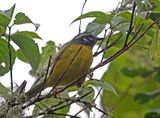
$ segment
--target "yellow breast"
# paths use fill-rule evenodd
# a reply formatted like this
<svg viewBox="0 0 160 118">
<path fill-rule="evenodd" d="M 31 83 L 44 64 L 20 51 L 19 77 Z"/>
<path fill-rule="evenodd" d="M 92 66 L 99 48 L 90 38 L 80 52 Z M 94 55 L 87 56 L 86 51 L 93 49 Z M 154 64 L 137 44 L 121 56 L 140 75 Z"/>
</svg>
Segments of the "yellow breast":
<svg viewBox="0 0 160 118">
<path fill-rule="evenodd" d="M 47 85 L 49 86 L 53 86 L 57 83 L 58 86 L 64 86 L 68 84 L 76 79 L 77 79 L 84 74 L 88 72 L 88 68 L 89 69 L 91 65 L 93 60 L 92 49 L 91 47 L 79 44 L 69 44 L 64 48 L 63 48 L 57 56 L 54 63 L 52 68 L 48 79 L 47 80 Z M 82 81 L 79 82 L 75 84 L 78 84 L 76 85 L 81 84 Z"/>
</svg>

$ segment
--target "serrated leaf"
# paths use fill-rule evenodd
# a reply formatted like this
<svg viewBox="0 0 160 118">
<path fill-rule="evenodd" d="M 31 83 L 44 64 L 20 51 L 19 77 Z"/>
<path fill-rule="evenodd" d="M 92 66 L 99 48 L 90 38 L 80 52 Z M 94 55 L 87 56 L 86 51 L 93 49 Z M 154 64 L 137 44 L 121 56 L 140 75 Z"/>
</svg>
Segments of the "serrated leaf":
<svg viewBox="0 0 160 118">
<path fill-rule="evenodd" d="M 5 28 L 8 26 L 12 18 L 14 11 L 15 7 L 15 3 L 10 9 L 3 11 L 0 10 L 0 25 L 4 27 Z"/>
<path fill-rule="evenodd" d="M 32 23 L 33 25 L 33 23 L 28 16 L 25 15 L 25 13 L 24 13 L 21 12 L 17 13 L 15 17 L 14 24 L 18 25 L 21 24 Z"/>
<path fill-rule="evenodd" d="M 86 81 L 87 86 L 88 85 L 92 85 L 97 87 L 101 87 L 101 88 L 114 94 L 117 96 L 118 96 L 117 92 L 116 91 L 113 87 L 113 86 L 108 83 L 104 81 L 96 80 L 90 80 Z"/>
<path fill-rule="evenodd" d="M 35 42 L 32 38 L 27 36 L 20 32 L 17 32 L 15 33 L 11 36 L 13 41 L 14 41 L 14 43 L 18 45 L 20 49 L 28 61 L 32 68 L 33 72 L 35 72 L 38 68 L 40 60 L 40 54 L 38 44 L 36 43 Z"/>
<path fill-rule="evenodd" d="M 0 97 L 7 98 L 9 92 L 9 88 L 8 90 L 0 81 Z"/>
<path fill-rule="evenodd" d="M 107 14 L 103 12 L 99 11 L 94 11 L 90 12 L 83 14 L 74 20 L 71 24 L 75 22 L 76 21 L 87 18 L 96 18 L 97 19 L 96 22 L 100 23 L 105 24 L 109 22 L 111 20 L 112 16 L 111 14 Z"/>
<path fill-rule="evenodd" d="M 2 38 L 0 38 L 0 76 L 1 76 L 8 72 L 9 70 L 9 64 L 10 66 L 9 61 L 9 56 L 8 52 L 9 54 L 8 46 L 8 42 Z M 13 45 L 10 45 L 11 49 L 12 57 L 11 56 L 12 61 L 11 59 L 12 65 L 12 67 L 15 61 L 16 55 L 16 53 L 13 47 L 11 46 Z"/>
</svg>

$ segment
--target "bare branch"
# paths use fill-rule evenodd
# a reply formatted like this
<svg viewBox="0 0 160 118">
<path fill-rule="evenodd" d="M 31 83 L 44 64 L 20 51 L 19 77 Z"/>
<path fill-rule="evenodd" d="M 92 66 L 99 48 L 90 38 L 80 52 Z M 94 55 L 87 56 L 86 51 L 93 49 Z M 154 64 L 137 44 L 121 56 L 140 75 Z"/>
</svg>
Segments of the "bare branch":
<svg viewBox="0 0 160 118">
<path fill-rule="evenodd" d="M 85 0 L 82 7 L 81 12 L 81 16 L 83 14 L 84 8 L 87 2 L 87 0 Z M 79 33 L 81 33 L 81 26 L 82 20 L 80 20 L 79 25 Z"/>
<path fill-rule="evenodd" d="M 11 91 L 13 91 L 13 79 L 12 66 L 12 59 L 11 46 L 10 42 L 11 40 L 11 30 L 12 26 L 8 27 L 9 31 L 8 38 L 8 46 L 9 54 L 8 52 L 9 56 L 9 62 L 10 76 L 10 80 L 11 84 L 10 82 L 11 86 Z"/>
<path fill-rule="evenodd" d="M 135 14 L 136 3 L 134 2 L 132 10 L 131 18 L 128 32 L 126 36 L 126 40 L 125 41 L 124 46 L 126 46 L 130 35 L 132 33 L 133 27 L 134 14 Z"/>
</svg>

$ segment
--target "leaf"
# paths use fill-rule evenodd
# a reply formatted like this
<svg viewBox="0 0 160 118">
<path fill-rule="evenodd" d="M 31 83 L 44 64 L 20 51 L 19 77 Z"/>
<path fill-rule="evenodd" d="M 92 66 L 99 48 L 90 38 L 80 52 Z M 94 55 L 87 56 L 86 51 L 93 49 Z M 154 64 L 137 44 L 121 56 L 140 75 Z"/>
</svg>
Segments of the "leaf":
<svg viewBox="0 0 160 118">
<path fill-rule="evenodd" d="M 26 15 L 25 14 L 25 13 L 20 12 L 18 13 L 17 13 L 15 17 L 14 24 L 18 25 L 30 23 L 34 25 L 36 29 L 34 30 L 37 31 L 40 26 L 40 24 L 32 22 L 32 20 Z M 41 38 L 40 37 L 40 39 L 41 39 Z"/>
<path fill-rule="evenodd" d="M 5 30 L 6 29 L 2 26 L 0 26 L 0 36 L 2 36 L 4 34 Z"/>
<path fill-rule="evenodd" d="M 88 102 L 92 102 L 94 98 L 94 93 L 95 93 L 93 88 L 89 86 L 85 86 L 85 87 L 78 90 L 78 93 L 80 97 L 84 96 L 81 100 L 87 101 Z M 85 95 L 86 95 L 86 96 L 85 97 Z"/>
<path fill-rule="evenodd" d="M 112 17 L 112 15 L 111 14 L 107 14 L 103 12 L 99 11 L 94 11 L 90 12 L 83 14 L 74 20 L 71 24 L 75 22 L 76 21 L 87 18 L 96 18 L 97 20 L 96 21 L 97 23 L 106 24 L 109 22 L 110 22 L 110 21 Z"/>
<path fill-rule="evenodd" d="M 69 110 L 69 105 L 68 105 L 65 107 L 60 108 L 62 106 L 67 104 L 69 104 L 65 102 L 61 104 L 61 101 L 57 99 L 53 98 L 47 98 L 41 101 L 36 103 L 32 114 L 35 114 L 41 112 L 39 111 L 55 109 L 57 108 L 58 110 L 52 110 L 54 111 L 53 114 L 49 113 L 47 113 L 42 117 L 45 118 L 55 117 L 58 118 L 64 118 L 64 116 L 58 115 L 54 115 L 54 113 L 56 113 L 67 114 L 67 113 Z M 58 109 L 59 107 L 60 109 Z M 56 107 L 53 107 L 54 106 Z"/>
<path fill-rule="evenodd" d="M 119 16 L 114 16 L 111 21 L 111 22 L 112 27 L 116 27 L 119 23 L 120 25 L 120 22 L 122 22 L 124 18 Z"/>
<path fill-rule="evenodd" d="M 2 38 L 0 38 L 0 76 L 1 76 L 8 72 L 9 70 L 9 64 L 10 66 L 9 60 L 9 56 L 8 51 L 9 53 L 8 46 L 8 42 Z M 11 54 L 12 53 L 11 57 L 12 61 L 11 59 L 12 65 L 12 67 L 15 61 L 16 55 L 16 53 L 13 47 L 12 46 L 13 45 L 9 45 L 11 46 Z"/>
<path fill-rule="evenodd" d="M 42 39 L 36 32 L 26 31 L 21 31 L 20 33 L 27 36 L 31 38 Z"/>
<path fill-rule="evenodd" d="M 101 33 L 104 29 L 106 25 L 107 24 L 103 24 L 97 23 L 93 21 L 94 22 L 91 22 L 87 25 L 86 30 L 86 31 L 90 33 L 94 36 L 96 36 Z"/>
<path fill-rule="evenodd" d="M 16 52 L 17 57 L 22 61 L 26 63 L 28 63 L 28 61 L 20 49 L 19 48 Z"/>
<path fill-rule="evenodd" d="M 145 118 L 159 118 L 160 116 L 160 109 L 156 108 L 158 109 L 153 109 L 148 112 L 145 114 Z"/>
<path fill-rule="evenodd" d="M 138 70 L 137 70 L 132 67 L 125 67 L 121 69 L 121 70 L 124 75 L 132 78 L 138 76 L 139 74 Z"/>
<path fill-rule="evenodd" d="M 8 26 L 12 18 L 14 11 L 15 7 L 15 3 L 10 9 L 3 11 L 0 10 L 0 25 L 4 27 L 5 28 Z"/>
<path fill-rule="evenodd" d="M 101 87 L 103 89 L 112 93 L 117 96 L 118 96 L 117 92 L 116 91 L 113 87 L 113 86 L 108 83 L 104 81 L 96 80 L 90 80 L 86 81 L 87 86 L 88 85 L 92 85 L 97 87 Z"/>
<path fill-rule="evenodd" d="M 43 73 L 46 69 L 48 65 L 48 63 L 50 56 L 54 58 L 54 57 L 56 53 L 56 47 L 54 42 L 50 41 L 48 41 L 46 45 L 47 46 L 42 47 L 42 51 L 40 61 L 39 66 L 36 72 L 36 74 L 41 74 L 39 75 L 43 74 Z"/>
<path fill-rule="evenodd" d="M 136 97 L 135 95 L 134 100 L 140 102 L 138 103 L 143 104 L 155 99 L 156 97 L 160 96 L 160 90 L 156 90 L 149 92 L 145 92 L 136 94 Z"/>
<path fill-rule="evenodd" d="M 41 111 L 42 110 L 47 109 L 47 107 L 54 105 L 55 105 L 60 101 L 58 99 L 52 98 L 47 98 L 41 101 L 36 103 L 34 108 L 32 114 L 35 114 Z"/>
<path fill-rule="evenodd" d="M 160 30 L 157 28 L 153 37 L 152 43 L 150 49 L 150 60 L 156 60 L 160 59 Z"/>
<path fill-rule="evenodd" d="M 17 13 L 15 17 L 14 24 L 19 25 L 19 24 L 32 23 L 33 25 L 33 23 L 28 16 L 25 15 L 25 13 L 20 12 L 18 13 Z"/>
<path fill-rule="evenodd" d="M 33 72 L 35 72 L 38 68 L 40 60 L 40 54 L 38 44 L 36 43 L 35 42 L 32 38 L 27 36 L 20 32 L 17 32 L 15 33 L 11 36 L 13 41 L 14 41 L 14 43 L 18 45 L 20 49 L 28 61 L 32 68 Z"/>
<path fill-rule="evenodd" d="M 9 89 L 7 89 L 0 81 L 0 97 L 7 98 L 8 97 Z"/>
</svg>

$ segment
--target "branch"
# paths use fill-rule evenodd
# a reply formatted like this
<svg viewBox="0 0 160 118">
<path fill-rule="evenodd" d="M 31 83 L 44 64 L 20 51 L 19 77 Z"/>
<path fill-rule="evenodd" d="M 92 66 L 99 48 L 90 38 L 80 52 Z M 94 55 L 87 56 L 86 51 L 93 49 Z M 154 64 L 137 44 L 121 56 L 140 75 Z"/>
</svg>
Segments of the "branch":
<svg viewBox="0 0 160 118">
<path fill-rule="evenodd" d="M 11 46 L 10 42 L 11 40 L 11 29 L 13 25 L 9 27 L 8 26 L 9 31 L 8 38 L 8 46 L 9 54 L 8 52 L 9 56 L 9 63 L 10 77 L 11 90 L 13 93 L 13 79 L 12 66 L 12 59 Z"/>
<path fill-rule="evenodd" d="M 46 83 L 47 78 L 50 66 L 51 62 L 51 57 L 50 55 L 49 59 L 46 72 L 45 76 L 42 87 L 39 93 L 38 98 L 40 96 L 42 91 L 43 91 L 45 83 Z"/>
<path fill-rule="evenodd" d="M 60 76 L 58 79 L 50 92 L 51 93 L 56 87 L 64 75 L 68 70 L 77 56 L 81 50 L 82 49 L 82 45 L 78 50 L 69 64 L 65 70 Z"/>
<path fill-rule="evenodd" d="M 81 12 L 81 16 L 83 14 L 84 8 L 87 2 L 87 0 L 85 0 L 82 7 Z M 82 20 L 80 20 L 79 25 L 79 33 L 81 33 L 81 24 Z"/>
<path fill-rule="evenodd" d="M 47 114 L 52 114 L 50 113 L 55 114 L 61 114 L 62 116 L 62 113 L 56 113 L 55 111 L 59 110 L 71 105 L 72 104 L 78 101 L 79 101 L 93 92 L 94 91 L 91 91 L 78 98 L 74 100 L 68 99 L 65 100 L 65 102 L 69 100 L 71 101 L 71 102 L 65 105 L 61 106 L 57 108 L 53 108 L 58 105 L 59 106 L 58 104 L 53 106 L 51 106 L 51 107 L 36 114 L 29 116 L 23 118 L 30 118 L 42 115 Z M 79 118 L 75 116 L 74 116 L 73 118 Z M 70 114 L 66 114 L 67 116 Z"/>
<path fill-rule="evenodd" d="M 135 14 L 136 3 L 134 2 L 133 6 L 132 11 L 131 17 L 130 24 L 128 32 L 126 36 L 126 40 L 125 41 L 124 46 L 126 46 L 130 35 L 132 33 L 133 27 L 134 14 Z"/>
</svg>

